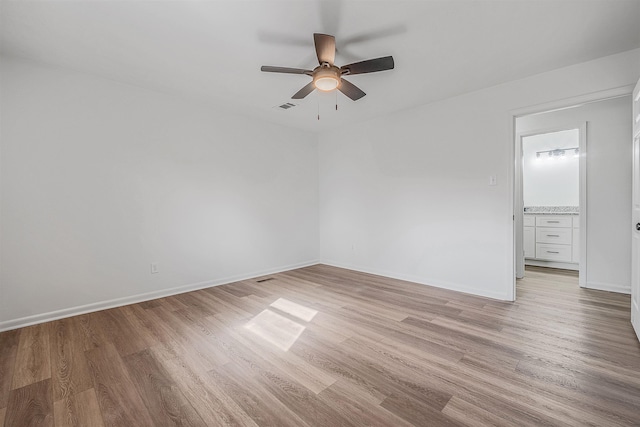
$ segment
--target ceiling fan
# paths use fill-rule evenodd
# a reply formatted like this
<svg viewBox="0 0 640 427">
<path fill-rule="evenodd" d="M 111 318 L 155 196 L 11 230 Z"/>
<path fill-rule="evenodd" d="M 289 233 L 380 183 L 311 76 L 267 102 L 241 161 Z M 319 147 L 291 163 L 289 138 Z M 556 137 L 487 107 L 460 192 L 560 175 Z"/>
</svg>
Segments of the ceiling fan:
<svg viewBox="0 0 640 427">
<path fill-rule="evenodd" d="M 303 74 L 313 77 L 312 81 L 293 95 L 291 99 L 303 99 L 314 90 L 329 91 L 337 89 L 354 101 L 358 100 L 366 95 L 362 90 L 342 77 L 346 75 L 354 75 L 389 70 L 394 68 L 394 61 L 392 56 L 377 58 L 354 63 L 339 67 L 334 64 L 336 48 L 334 36 L 324 34 L 314 33 L 314 41 L 317 58 L 320 65 L 312 70 L 293 68 L 269 66 L 262 66 L 260 71 L 269 72 L 295 74 Z"/>
</svg>

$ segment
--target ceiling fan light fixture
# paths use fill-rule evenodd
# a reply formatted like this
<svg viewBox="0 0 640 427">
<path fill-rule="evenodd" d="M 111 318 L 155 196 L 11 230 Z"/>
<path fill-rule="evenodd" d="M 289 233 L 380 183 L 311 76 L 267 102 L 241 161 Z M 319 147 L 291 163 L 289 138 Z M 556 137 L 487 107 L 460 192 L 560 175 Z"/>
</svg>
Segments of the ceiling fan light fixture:
<svg viewBox="0 0 640 427">
<path fill-rule="evenodd" d="M 326 76 L 318 78 L 314 81 L 315 86 L 318 90 L 325 91 L 330 91 L 336 89 L 339 84 L 339 80 L 332 76 Z"/>
<path fill-rule="evenodd" d="M 325 92 L 334 90 L 340 85 L 339 70 L 337 67 L 327 66 L 322 66 L 314 70 L 313 81 L 316 88 L 321 91 L 325 91 Z"/>
</svg>

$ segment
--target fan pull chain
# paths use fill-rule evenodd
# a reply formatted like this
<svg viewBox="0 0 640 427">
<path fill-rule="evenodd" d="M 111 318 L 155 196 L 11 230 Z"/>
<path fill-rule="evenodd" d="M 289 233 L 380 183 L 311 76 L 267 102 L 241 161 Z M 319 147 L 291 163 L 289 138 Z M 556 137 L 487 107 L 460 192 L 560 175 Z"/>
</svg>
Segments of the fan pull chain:
<svg viewBox="0 0 640 427">
<path fill-rule="evenodd" d="M 337 89 L 333 92 L 335 92 L 335 108 L 337 112 L 338 109 L 338 98 L 337 91 L 338 93 Z"/>
<path fill-rule="evenodd" d="M 319 122 L 320 118 L 320 107 L 319 96 L 320 95 L 316 94 L 317 104 L 317 119 Z"/>
</svg>

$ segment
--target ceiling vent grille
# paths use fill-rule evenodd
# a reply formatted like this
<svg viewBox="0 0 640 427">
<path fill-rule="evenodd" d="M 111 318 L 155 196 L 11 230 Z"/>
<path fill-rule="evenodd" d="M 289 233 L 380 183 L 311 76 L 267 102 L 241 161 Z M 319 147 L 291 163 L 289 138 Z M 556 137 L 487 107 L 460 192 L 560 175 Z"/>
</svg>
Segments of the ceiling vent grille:
<svg viewBox="0 0 640 427">
<path fill-rule="evenodd" d="M 290 103 L 288 102 L 278 106 L 276 107 L 282 109 L 287 110 L 296 106 L 296 104 Z"/>
</svg>

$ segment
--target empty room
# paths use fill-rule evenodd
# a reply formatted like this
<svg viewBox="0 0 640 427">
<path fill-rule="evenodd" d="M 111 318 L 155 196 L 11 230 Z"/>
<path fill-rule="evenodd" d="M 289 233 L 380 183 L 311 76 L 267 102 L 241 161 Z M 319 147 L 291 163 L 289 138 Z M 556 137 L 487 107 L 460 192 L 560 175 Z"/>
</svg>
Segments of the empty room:
<svg viewBox="0 0 640 427">
<path fill-rule="evenodd" d="M 0 427 L 47 426 L 107 427 L 168 426 L 638 426 L 640 417 L 640 0 L 362 0 L 60 1 L 2 0 L 0 4 Z"/>
</svg>

